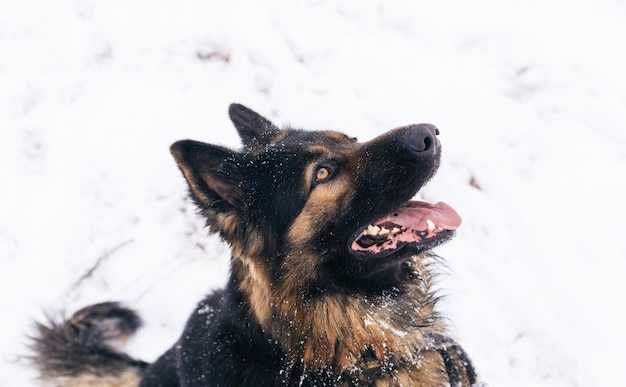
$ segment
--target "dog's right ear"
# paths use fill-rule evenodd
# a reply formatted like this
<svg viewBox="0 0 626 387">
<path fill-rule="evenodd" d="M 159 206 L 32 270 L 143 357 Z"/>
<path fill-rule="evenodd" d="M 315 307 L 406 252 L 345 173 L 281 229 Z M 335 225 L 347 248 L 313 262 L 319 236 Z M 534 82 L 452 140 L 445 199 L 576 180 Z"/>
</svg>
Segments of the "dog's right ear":
<svg viewBox="0 0 626 387">
<path fill-rule="evenodd" d="M 241 185 L 241 177 L 237 168 L 237 154 L 226 148 L 191 140 L 182 140 L 175 143 L 170 147 L 170 151 L 188 183 L 192 197 L 201 208 L 213 208 L 217 211 L 224 206 L 237 209 L 244 195 Z"/>
<path fill-rule="evenodd" d="M 240 104 L 233 103 L 229 107 L 229 115 L 234 125 L 238 131 L 244 146 L 249 147 L 269 144 L 281 131 L 270 121 L 264 117 L 250 109 Z"/>
</svg>

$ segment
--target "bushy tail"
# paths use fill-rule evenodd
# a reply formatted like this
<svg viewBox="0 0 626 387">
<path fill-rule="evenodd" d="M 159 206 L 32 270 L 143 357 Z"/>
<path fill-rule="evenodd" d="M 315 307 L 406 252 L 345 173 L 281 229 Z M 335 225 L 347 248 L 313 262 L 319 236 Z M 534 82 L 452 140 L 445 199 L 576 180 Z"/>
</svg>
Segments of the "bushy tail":
<svg viewBox="0 0 626 387">
<path fill-rule="evenodd" d="M 107 302 L 86 307 L 78 311 L 70 318 L 60 323 L 49 318 L 46 324 L 36 323 L 37 332 L 33 340 L 32 348 L 35 352 L 32 359 L 40 374 L 41 379 L 49 385 L 73 387 L 91 386 L 104 387 L 123 387 L 138 386 L 141 375 L 148 364 L 134 359 L 116 350 L 114 345 L 130 337 L 141 325 L 141 320 L 135 312 L 114 302 Z"/>
</svg>

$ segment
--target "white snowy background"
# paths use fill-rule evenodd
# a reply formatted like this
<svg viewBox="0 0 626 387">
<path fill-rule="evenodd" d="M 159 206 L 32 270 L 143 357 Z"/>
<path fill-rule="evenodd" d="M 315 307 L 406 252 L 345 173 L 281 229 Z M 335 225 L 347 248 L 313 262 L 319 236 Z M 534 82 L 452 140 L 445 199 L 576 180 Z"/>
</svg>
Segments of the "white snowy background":
<svg viewBox="0 0 626 387">
<path fill-rule="evenodd" d="M 71 311 L 93 302 L 119 299 L 140 312 L 147 324 L 128 348 L 133 355 L 152 361 L 176 339 L 191 308 L 206 293 L 224 283 L 228 269 L 228 249 L 216 239 L 207 237 L 186 196 L 186 186 L 168 151 L 169 144 L 183 137 L 235 147 L 240 145 L 226 112 L 229 102 L 244 103 L 278 123 L 313 129 L 337 129 L 366 140 L 396 126 L 427 121 L 439 126 L 445 159 L 438 175 L 420 194 L 425 200 L 449 202 L 465 219 L 455 240 L 437 250 L 450 265 L 440 285 L 447 297 L 442 309 L 449 315 L 453 333 L 473 358 L 483 380 L 491 386 L 614 386 L 622 384 L 626 352 L 624 297 L 626 293 L 626 204 L 626 3 L 621 0 L 436 1 L 210 0 L 0 0 L 0 386 L 31 386 L 35 375 L 23 358 L 33 319 L 42 319 L 45 310 Z"/>
</svg>

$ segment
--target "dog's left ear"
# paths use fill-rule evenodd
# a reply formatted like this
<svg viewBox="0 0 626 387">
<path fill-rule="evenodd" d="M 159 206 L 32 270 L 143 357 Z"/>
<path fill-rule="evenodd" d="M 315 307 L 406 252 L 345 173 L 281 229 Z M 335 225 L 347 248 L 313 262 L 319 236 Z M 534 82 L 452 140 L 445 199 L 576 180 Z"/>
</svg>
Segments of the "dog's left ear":
<svg viewBox="0 0 626 387">
<path fill-rule="evenodd" d="M 280 129 L 276 127 L 273 123 L 264 117 L 250 109 L 240 104 L 233 103 L 229 107 L 229 115 L 234 125 L 238 131 L 244 146 L 249 147 L 268 144 L 280 133 Z"/>
<path fill-rule="evenodd" d="M 237 153 L 226 148 L 191 140 L 181 140 L 171 145 L 170 150 L 188 183 L 193 198 L 202 208 L 212 208 L 214 212 L 231 211 L 239 207 L 240 202 L 243 197 L 243 191 L 241 185 L 241 178 L 237 166 Z"/>
</svg>

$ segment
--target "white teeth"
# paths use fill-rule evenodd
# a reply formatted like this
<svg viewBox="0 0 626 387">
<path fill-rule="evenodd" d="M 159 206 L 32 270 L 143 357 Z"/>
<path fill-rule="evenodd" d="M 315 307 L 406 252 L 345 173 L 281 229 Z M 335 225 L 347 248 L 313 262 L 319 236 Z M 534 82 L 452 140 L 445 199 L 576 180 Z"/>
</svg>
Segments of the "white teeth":
<svg viewBox="0 0 626 387">
<path fill-rule="evenodd" d="M 385 237 L 389 235 L 396 235 L 404 232 L 408 229 L 403 226 L 398 227 L 394 227 L 391 229 L 381 226 L 374 225 L 370 224 L 362 233 L 362 236 L 378 236 Z M 435 232 L 437 229 L 437 225 L 431 220 L 427 218 L 426 223 L 428 232 Z"/>
<path fill-rule="evenodd" d="M 369 235 L 374 236 L 378 235 L 379 231 L 380 231 L 380 227 L 372 225 L 369 225 L 364 231 L 364 235 Z"/>
<path fill-rule="evenodd" d="M 363 231 L 362 235 L 367 236 L 365 235 L 375 236 L 379 235 L 383 236 L 388 234 L 392 231 L 388 229 L 387 228 L 374 225 L 370 225 Z"/>
</svg>

